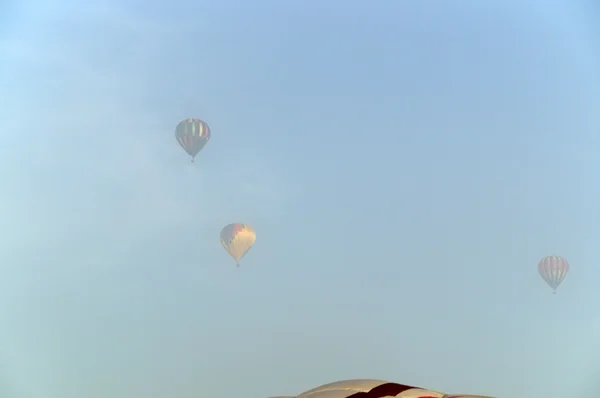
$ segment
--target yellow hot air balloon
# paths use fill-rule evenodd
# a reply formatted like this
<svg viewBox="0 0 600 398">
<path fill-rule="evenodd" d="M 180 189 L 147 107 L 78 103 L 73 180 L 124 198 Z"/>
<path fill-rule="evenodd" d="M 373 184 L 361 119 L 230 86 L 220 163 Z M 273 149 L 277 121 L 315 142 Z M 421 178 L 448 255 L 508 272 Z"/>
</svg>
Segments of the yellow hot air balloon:
<svg viewBox="0 0 600 398">
<path fill-rule="evenodd" d="M 238 268 L 240 261 L 252 247 L 256 240 L 256 233 L 249 225 L 240 223 L 234 223 L 228 225 L 223 228 L 220 235 L 221 243 L 225 249 L 234 259 Z"/>
</svg>

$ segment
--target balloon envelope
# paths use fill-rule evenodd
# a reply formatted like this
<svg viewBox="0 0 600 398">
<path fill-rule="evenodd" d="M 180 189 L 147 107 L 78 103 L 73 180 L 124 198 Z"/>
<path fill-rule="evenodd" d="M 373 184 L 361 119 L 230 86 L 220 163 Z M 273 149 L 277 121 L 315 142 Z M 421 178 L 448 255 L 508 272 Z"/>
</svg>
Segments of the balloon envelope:
<svg viewBox="0 0 600 398">
<path fill-rule="evenodd" d="M 221 244 L 235 261 L 238 266 L 240 261 L 252 247 L 256 240 L 256 233 L 249 225 L 241 223 L 235 223 L 227 225 L 223 228 L 220 234 Z"/>
<path fill-rule="evenodd" d="M 386 397 L 413 398 L 443 398 L 443 393 L 427 390 L 416 387 L 379 380 L 371 379 L 356 379 L 354 380 L 345 380 L 332 383 L 321 386 L 300 394 L 297 398 L 379 398 Z"/>
<path fill-rule="evenodd" d="M 388 397 L 409 398 L 492 398 L 494 397 L 475 395 L 450 395 L 435 391 L 412 386 L 373 379 L 356 379 L 352 380 L 345 380 L 323 385 L 307 391 L 297 396 L 296 398 L 378 398 Z"/>
<path fill-rule="evenodd" d="M 566 259 L 559 256 L 547 256 L 538 263 L 538 272 L 545 282 L 555 291 L 566 277 L 570 267 Z"/>
<path fill-rule="evenodd" d="M 175 137 L 180 145 L 192 158 L 192 163 L 195 157 L 204 147 L 210 139 L 211 131 L 207 123 L 199 119 L 185 119 L 178 123 L 175 130 Z"/>
</svg>

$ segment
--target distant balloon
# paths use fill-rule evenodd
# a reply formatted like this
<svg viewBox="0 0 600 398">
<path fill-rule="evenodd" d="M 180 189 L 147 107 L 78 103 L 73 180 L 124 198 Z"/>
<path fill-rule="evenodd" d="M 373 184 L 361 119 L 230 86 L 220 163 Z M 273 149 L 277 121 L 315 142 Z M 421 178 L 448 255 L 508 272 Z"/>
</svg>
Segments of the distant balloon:
<svg viewBox="0 0 600 398">
<path fill-rule="evenodd" d="M 235 223 L 227 225 L 223 228 L 220 235 L 221 243 L 225 249 L 234 259 L 238 268 L 240 261 L 252 247 L 256 240 L 256 233 L 248 224 Z"/>
<path fill-rule="evenodd" d="M 567 260 L 559 256 L 548 256 L 541 260 L 538 265 L 538 271 L 540 275 L 548 285 L 552 288 L 554 293 L 565 278 L 570 268 Z"/>
<path fill-rule="evenodd" d="M 192 158 L 192 164 L 194 161 L 195 157 L 204 147 L 210 139 L 211 131 L 207 123 L 198 119 L 187 119 L 181 121 L 176 127 L 175 132 L 175 136 L 178 142 L 181 146 Z"/>
</svg>

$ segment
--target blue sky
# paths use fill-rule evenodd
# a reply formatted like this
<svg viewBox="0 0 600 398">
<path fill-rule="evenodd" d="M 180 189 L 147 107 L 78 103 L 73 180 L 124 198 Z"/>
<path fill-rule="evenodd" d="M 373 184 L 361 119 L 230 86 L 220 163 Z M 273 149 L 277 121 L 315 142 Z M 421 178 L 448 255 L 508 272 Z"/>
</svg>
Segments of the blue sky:
<svg viewBox="0 0 600 398">
<path fill-rule="evenodd" d="M 597 248 L 600 241 L 600 187 L 598 179 L 600 140 L 600 65 L 598 9 L 591 1 L 466 1 L 462 2 L 382 1 L 371 4 L 353 1 L 170 1 L 43 2 L 39 1 L 5 2 L 1 24 L 0 154 L 2 234 L 0 241 L 0 395 L 21 398 L 227 397 L 296 394 L 325 382 L 351 378 L 380 378 L 439 390 L 517 398 L 597 395 L 600 363 Z M 174 138 L 173 129 L 180 118 L 199 117 L 210 123 L 214 135 L 193 166 Z M 256 227 L 258 241 L 238 270 L 217 241 L 222 225 L 240 221 Z M 545 255 L 562 255 L 571 262 L 571 271 L 555 297 L 537 274 L 536 263 Z"/>
</svg>

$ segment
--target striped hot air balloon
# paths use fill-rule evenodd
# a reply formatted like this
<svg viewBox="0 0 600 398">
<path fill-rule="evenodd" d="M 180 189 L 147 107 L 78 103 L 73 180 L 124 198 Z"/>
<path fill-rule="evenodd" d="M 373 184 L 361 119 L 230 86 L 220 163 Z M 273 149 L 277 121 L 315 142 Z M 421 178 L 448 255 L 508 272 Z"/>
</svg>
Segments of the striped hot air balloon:
<svg viewBox="0 0 600 398">
<path fill-rule="evenodd" d="M 435 391 L 412 386 L 379 380 L 367 379 L 357 379 L 353 380 L 344 380 L 324 385 L 305 392 L 295 398 L 382 398 L 386 397 L 409 398 L 493 398 L 493 397 L 474 395 L 450 395 Z"/>
<path fill-rule="evenodd" d="M 565 278 L 570 268 L 567 260 L 559 256 L 547 256 L 540 261 L 538 265 L 538 271 L 543 280 L 553 289 L 553 294 Z"/>
<path fill-rule="evenodd" d="M 195 157 L 204 147 L 210 139 L 211 135 L 211 131 L 207 123 L 198 119 L 187 119 L 182 121 L 176 126 L 175 133 L 175 137 L 180 145 L 192 158 L 192 164 L 194 161 Z"/>
<path fill-rule="evenodd" d="M 427 390 L 407 385 L 387 382 L 387 381 L 368 379 L 357 379 L 353 380 L 345 380 L 332 383 L 321 386 L 300 394 L 297 398 L 380 398 L 387 397 L 410 398 L 444 398 L 444 393 Z"/>
</svg>

